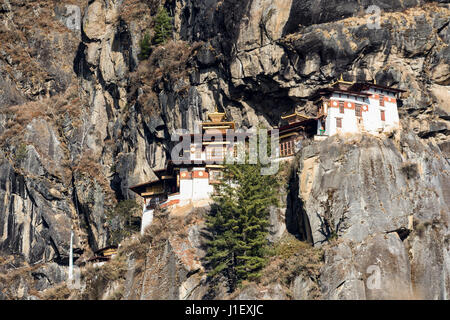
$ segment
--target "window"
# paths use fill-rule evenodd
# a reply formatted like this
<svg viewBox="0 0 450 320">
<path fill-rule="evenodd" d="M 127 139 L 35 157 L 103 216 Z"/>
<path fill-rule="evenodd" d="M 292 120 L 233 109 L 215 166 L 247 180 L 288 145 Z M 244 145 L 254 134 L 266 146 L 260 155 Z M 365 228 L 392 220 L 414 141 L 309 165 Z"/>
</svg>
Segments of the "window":
<svg viewBox="0 0 450 320">
<path fill-rule="evenodd" d="M 385 121 L 385 111 L 383 110 L 381 110 L 381 121 Z"/>
<path fill-rule="evenodd" d="M 209 162 L 210 161 L 222 161 L 223 159 L 223 149 L 219 147 L 212 147 L 208 148 L 208 152 L 207 153 Z"/>
<path fill-rule="evenodd" d="M 338 128 L 342 128 L 342 118 L 336 118 L 336 127 Z"/>
<path fill-rule="evenodd" d="M 295 141 L 291 140 L 286 143 L 287 144 L 286 151 L 287 155 L 293 155 L 294 153 L 294 142 Z"/>
<path fill-rule="evenodd" d="M 235 145 L 233 147 L 233 157 L 236 158 L 238 157 L 238 147 L 239 146 Z"/>
<path fill-rule="evenodd" d="M 361 117 L 362 115 L 361 109 L 361 105 L 360 104 L 356 104 L 355 107 L 355 113 L 356 117 Z"/>
<path fill-rule="evenodd" d="M 294 154 L 294 141 L 293 139 L 289 139 L 291 140 L 281 142 L 280 145 L 280 153 L 281 157 L 285 157 L 290 156 Z"/>
<path fill-rule="evenodd" d="M 384 106 L 384 96 L 382 95 L 380 95 L 379 102 L 380 106 Z"/>
<path fill-rule="evenodd" d="M 197 147 L 195 150 L 195 155 L 196 159 L 201 159 L 202 152 L 202 148 L 201 147 Z"/>
<path fill-rule="evenodd" d="M 344 113 L 344 102 L 342 101 L 339 102 L 339 107 L 340 113 Z"/>
</svg>

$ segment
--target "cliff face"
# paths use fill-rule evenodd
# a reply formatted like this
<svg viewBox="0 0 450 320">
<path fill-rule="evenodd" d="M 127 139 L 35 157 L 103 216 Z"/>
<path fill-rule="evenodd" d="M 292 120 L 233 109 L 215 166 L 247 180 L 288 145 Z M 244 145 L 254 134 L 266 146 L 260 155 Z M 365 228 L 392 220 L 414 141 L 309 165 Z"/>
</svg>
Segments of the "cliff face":
<svg viewBox="0 0 450 320">
<path fill-rule="evenodd" d="M 449 1 L 343 1 L 261 0 L 173 0 L 163 1 L 174 18 L 175 40 L 154 48 L 148 60 L 138 61 L 139 43 L 146 31 L 151 33 L 159 1 L 124 0 L 68 1 L 27 1 L 3 0 L 0 4 L 0 196 L 0 252 L 32 266 L 54 262 L 63 270 L 67 264 L 71 228 L 75 230 L 75 256 L 83 258 L 107 243 L 108 231 L 105 225 L 105 215 L 117 201 L 134 197 L 127 187 L 153 178 L 153 170 L 163 168 L 171 150 L 170 134 L 181 128 L 194 130 L 197 122 L 216 106 L 243 129 L 257 125 L 278 126 L 281 114 L 295 109 L 314 115 L 309 97 L 317 89 L 327 86 L 342 74 L 345 78 L 358 80 L 375 79 L 384 85 L 396 85 L 407 92 L 399 109 L 403 130 L 383 139 L 364 136 L 331 139 L 305 148 L 298 156 L 298 174 L 293 175 L 286 196 L 286 208 L 273 213 L 272 240 L 278 240 L 285 229 L 325 249 L 325 262 L 319 278 L 314 280 L 324 298 L 372 298 L 404 296 L 446 299 L 449 290 L 448 193 L 450 96 Z M 161 274 L 165 284 L 177 288 L 169 297 L 190 298 L 210 295 L 209 287 L 196 272 L 182 264 L 170 240 L 161 255 L 148 260 L 145 268 Z M 384 286 L 393 282 L 402 284 L 401 292 L 382 293 L 367 288 L 368 266 L 380 266 Z M 369 28 L 366 10 L 371 4 L 381 8 L 380 29 Z M 301 298 L 312 284 L 300 277 L 290 288 Z M 274 283 L 264 298 L 284 297 Z M 144 287 L 141 298 L 163 297 L 163 289 L 148 293 Z M 241 295 L 262 298 L 261 289 L 252 287 Z M 399 229 L 411 227 L 413 231 L 405 238 Z M 61 279 L 51 267 L 48 279 Z M 180 266 L 179 274 L 173 270 L 161 270 L 172 265 Z M 183 249 L 194 248 L 193 243 L 185 243 Z M 79 28 L 73 22 L 79 12 Z M 61 280 L 50 281 L 39 290 Z M 198 293 L 189 293 L 194 286 Z"/>
<path fill-rule="evenodd" d="M 325 266 L 321 275 L 322 287 L 326 298 L 354 298 L 358 299 L 397 298 L 447 299 L 449 290 L 449 271 L 448 267 L 449 249 L 448 243 L 449 199 L 449 164 L 440 150 L 432 143 L 426 144 L 412 134 L 403 131 L 390 138 L 379 139 L 369 136 L 363 136 L 344 139 L 334 138 L 320 144 L 315 144 L 304 149 L 300 157 L 300 197 L 303 203 L 303 212 L 307 217 L 312 242 L 320 244 L 334 237 L 335 241 L 328 245 L 325 254 Z M 380 278 L 380 287 L 374 290 L 366 283 L 372 272 L 370 266 L 379 266 Z"/>
</svg>

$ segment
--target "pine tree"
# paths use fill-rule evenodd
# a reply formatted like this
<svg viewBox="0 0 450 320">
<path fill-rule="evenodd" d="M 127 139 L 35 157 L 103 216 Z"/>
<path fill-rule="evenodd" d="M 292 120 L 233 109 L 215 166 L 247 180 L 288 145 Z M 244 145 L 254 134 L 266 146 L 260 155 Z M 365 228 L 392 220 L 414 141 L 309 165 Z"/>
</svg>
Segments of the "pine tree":
<svg viewBox="0 0 450 320">
<path fill-rule="evenodd" d="M 118 203 L 112 211 L 107 212 L 106 216 L 107 218 L 107 227 L 109 231 L 108 243 L 117 245 L 125 238 L 140 230 L 140 218 L 141 208 L 139 204 L 134 200 L 123 200 Z"/>
<path fill-rule="evenodd" d="M 274 176 L 261 175 L 261 165 L 239 164 L 226 165 L 223 171 L 223 181 L 216 187 L 217 195 L 213 197 L 214 203 L 210 214 L 207 218 L 207 225 L 211 231 L 212 237 L 208 244 L 207 260 L 210 264 L 210 276 L 223 275 L 228 279 L 231 292 L 243 280 L 256 280 L 265 264 L 264 252 L 266 248 L 269 222 L 269 207 L 278 204 L 277 192 L 278 188 L 278 182 Z"/>
<path fill-rule="evenodd" d="M 140 52 L 138 56 L 138 57 L 140 60 L 144 60 L 148 58 L 150 56 L 151 50 L 151 42 L 149 33 L 146 33 L 142 39 L 140 43 Z"/>
<path fill-rule="evenodd" d="M 172 30 L 173 28 L 172 23 L 172 19 L 169 15 L 167 11 L 164 7 L 160 7 L 160 8 L 157 14 L 155 24 L 154 30 L 155 34 L 153 40 L 154 44 L 158 45 L 164 43 L 164 42 L 172 37 Z"/>
</svg>

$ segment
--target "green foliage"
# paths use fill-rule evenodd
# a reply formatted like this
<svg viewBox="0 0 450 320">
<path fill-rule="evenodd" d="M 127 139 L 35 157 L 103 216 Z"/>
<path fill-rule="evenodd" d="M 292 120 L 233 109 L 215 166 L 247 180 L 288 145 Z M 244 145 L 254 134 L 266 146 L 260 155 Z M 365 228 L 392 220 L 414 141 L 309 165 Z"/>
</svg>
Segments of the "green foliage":
<svg viewBox="0 0 450 320">
<path fill-rule="evenodd" d="M 108 241 L 109 244 L 117 244 L 125 238 L 130 236 L 131 234 L 140 230 L 140 219 L 141 207 L 136 201 L 132 200 L 125 200 L 118 203 L 112 211 L 107 213 L 107 223 L 110 234 Z"/>
<path fill-rule="evenodd" d="M 146 33 L 140 42 L 140 52 L 138 56 L 139 60 L 144 60 L 148 59 L 151 53 L 151 41 L 150 34 L 148 33 Z"/>
<path fill-rule="evenodd" d="M 169 15 L 167 11 L 164 7 L 160 7 L 156 17 L 154 30 L 155 34 L 153 39 L 153 43 L 157 45 L 163 43 L 169 39 L 172 38 L 172 32 L 173 28 L 172 23 L 172 19 Z"/>
<path fill-rule="evenodd" d="M 208 244 L 207 260 L 210 264 L 210 276 L 224 275 L 228 280 L 231 292 L 244 280 L 254 280 L 258 278 L 266 262 L 265 256 L 267 241 L 269 221 L 268 220 L 270 207 L 278 205 L 278 182 L 274 176 L 261 175 L 261 165 L 239 164 L 225 165 L 222 182 L 216 186 L 216 194 L 213 198 L 214 202 L 211 212 L 207 217 L 207 225 L 211 232 L 212 238 Z"/>
<path fill-rule="evenodd" d="M 25 143 L 21 143 L 15 151 L 14 156 L 16 161 L 20 162 L 21 161 L 25 159 L 27 155 L 27 146 Z"/>
</svg>

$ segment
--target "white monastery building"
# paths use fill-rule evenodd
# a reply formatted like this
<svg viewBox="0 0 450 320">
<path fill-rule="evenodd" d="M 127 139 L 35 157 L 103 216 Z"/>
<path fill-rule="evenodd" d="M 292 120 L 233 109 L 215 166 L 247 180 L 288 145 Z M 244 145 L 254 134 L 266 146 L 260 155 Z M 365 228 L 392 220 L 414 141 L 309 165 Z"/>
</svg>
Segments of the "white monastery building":
<svg viewBox="0 0 450 320">
<path fill-rule="evenodd" d="M 144 204 L 141 228 L 141 233 L 143 233 L 146 227 L 152 223 L 154 210 L 159 207 L 160 208 L 171 206 L 180 206 L 204 200 L 209 200 L 214 190 L 214 184 L 219 183 L 223 163 L 227 152 L 230 152 L 230 144 L 226 140 L 227 129 L 234 132 L 235 126 L 234 122 L 229 122 L 223 121 L 224 113 L 215 112 L 208 114 L 210 121 L 201 123 L 201 134 L 191 134 L 180 137 L 188 140 L 187 148 L 181 151 L 183 160 L 181 164 L 174 161 L 170 161 L 165 169 L 161 170 L 155 172 L 157 179 L 138 185 L 129 188 L 144 198 Z"/>
<path fill-rule="evenodd" d="M 288 123 L 279 128 L 279 147 L 277 151 L 277 158 L 281 160 L 293 157 L 300 149 L 304 139 L 322 140 L 335 134 L 364 132 L 372 134 L 376 134 L 399 127 L 398 104 L 400 94 L 405 91 L 368 82 L 355 83 L 344 81 L 342 78 L 328 88 L 319 90 L 314 96 L 314 103 L 317 107 L 317 117 L 307 117 L 296 112 L 281 118 Z M 209 121 L 201 123 L 201 133 L 182 136 L 183 140 L 188 139 L 187 147 L 181 151 L 184 161 L 180 163 L 169 161 L 166 168 L 155 172 L 157 179 L 129 188 L 144 199 L 141 233 L 152 223 L 154 210 L 171 206 L 179 206 L 210 199 L 214 191 L 214 185 L 219 183 L 222 167 L 226 154 L 231 152 L 236 156 L 237 144 L 226 141 L 227 132 L 234 132 L 236 123 L 224 121 L 225 113 L 216 112 L 208 114 Z"/>
<path fill-rule="evenodd" d="M 390 129 L 399 127 L 399 119 L 397 107 L 397 102 L 399 94 L 405 91 L 370 83 L 355 83 L 339 80 L 330 88 L 318 92 L 320 98 L 315 102 L 319 105 L 318 124 L 317 134 L 330 136 L 338 133 L 351 132 L 349 133 L 366 132 L 375 134 Z"/>
<path fill-rule="evenodd" d="M 401 93 L 406 91 L 367 82 L 355 83 L 345 81 L 341 78 L 328 88 L 319 90 L 314 96 L 314 103 L 317 108 L 317 117 L 309 117 L 296 112 L 281 118 L 289 123 L 279 128 L 280 139 L 279 154 L 281 158 L 291 157 L 298 151 L 303 139 L 313 138 L 318 141 L 334 135 L 344 133 L 365 133 L 376 134 L 399 127 L 398 103 Z"/>
</svg>

